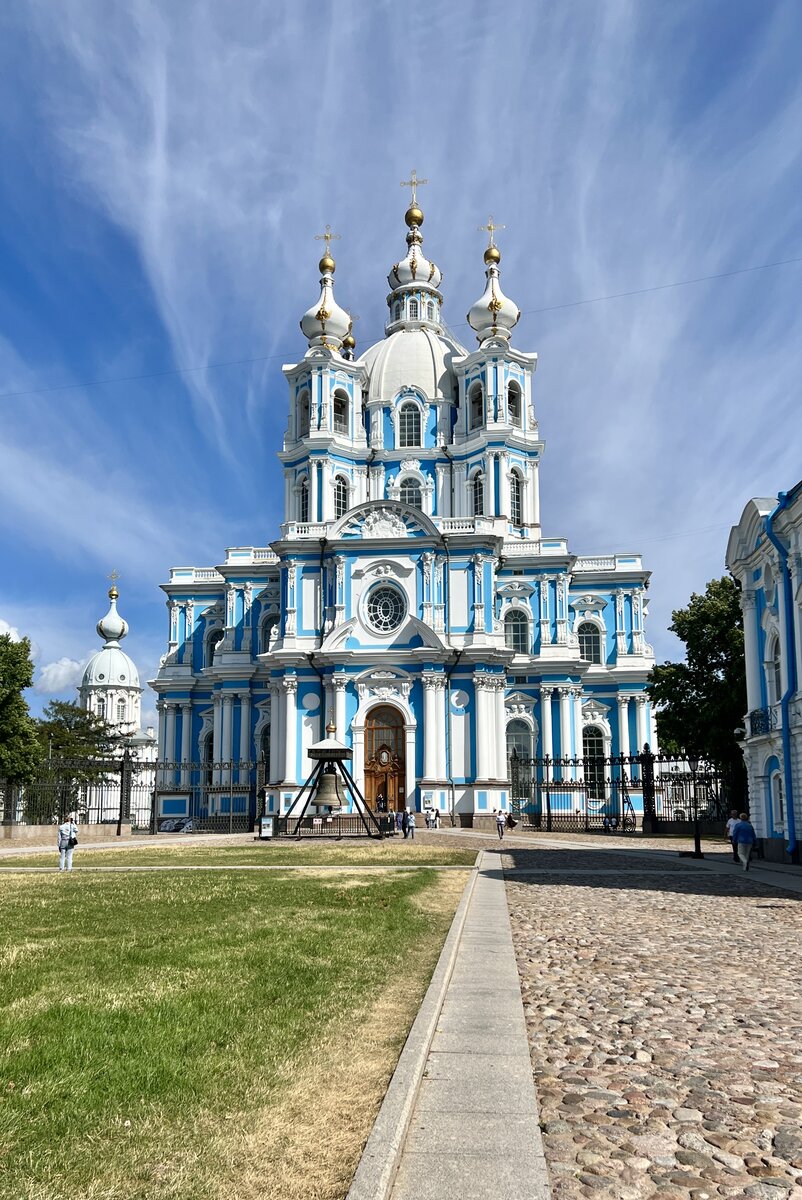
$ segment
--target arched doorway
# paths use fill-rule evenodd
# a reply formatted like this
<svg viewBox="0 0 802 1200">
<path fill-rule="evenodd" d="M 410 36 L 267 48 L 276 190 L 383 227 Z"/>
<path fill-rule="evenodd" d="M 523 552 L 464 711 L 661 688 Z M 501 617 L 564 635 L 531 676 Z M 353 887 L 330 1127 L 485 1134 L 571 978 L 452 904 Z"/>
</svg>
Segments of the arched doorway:
<svg viewBox="0 0 802 1200">
<path fill-rule="evenodd" d="M 403 714 L 397 709 L 387 704 L 373 709 L 368 715 L 365 726 L 365 796 L 369 807 L 375 811 L 397 810 L 405 805 L 405 735 Z"/>
</svg>

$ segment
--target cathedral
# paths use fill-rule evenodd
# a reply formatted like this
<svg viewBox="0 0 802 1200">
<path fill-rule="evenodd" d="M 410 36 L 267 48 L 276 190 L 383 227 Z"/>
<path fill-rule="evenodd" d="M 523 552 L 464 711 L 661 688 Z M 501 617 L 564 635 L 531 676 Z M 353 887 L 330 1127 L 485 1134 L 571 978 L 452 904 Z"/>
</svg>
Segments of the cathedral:
<svg viewBox="0 0 802 1200">
<path fill-rule="evenodd" d="M 519 308 L 502 292 L 496 226 L 488 222 L 484 289 L 466 317 L 477 345 L 465 348 L 443 324 L 442 272 L 425 254 L 415 176 L 406 215 L 406 253 L 389 270 L 385 338 L 357 356 L 350 317 L 336 301 L 329 231 L 320 265 L 320 294 L 299 322 L 308 346 L 299 361 L 284 366 L 290 416 L 279 460 L 284 477 L 284 521 L 270 546 L 229 548 L 219 566 L 173 567 L 166 585 L 170 643 L 153 686 L 159 697 L 159 760 L 173 764 L 160 791 L 160 816 L 188 816 L 192 798 L 180 783 L 194 771 L 204 783 L 203 814 L 213 816 L 225 803 L 256 813 L 254 762 L 259 764 L 260 796 L 268 813 L 285 813 L 312 767 L 306 751 L 334 723 L 337 738 L 352 748 L 355 780 L 373 809 L 431 808 L 463 821 L 509 807 L 508 756 L 575 759 L 635 753 L 655 737 L 645 684 L 655 658 L 644 633 L 649 575 L 636 553 L 574 556 L 564 539 L 543 533 L 539 491 L 544 444 L 538 429 L 535 381 L 537 355 L 511 345 Z"/>
</svg>

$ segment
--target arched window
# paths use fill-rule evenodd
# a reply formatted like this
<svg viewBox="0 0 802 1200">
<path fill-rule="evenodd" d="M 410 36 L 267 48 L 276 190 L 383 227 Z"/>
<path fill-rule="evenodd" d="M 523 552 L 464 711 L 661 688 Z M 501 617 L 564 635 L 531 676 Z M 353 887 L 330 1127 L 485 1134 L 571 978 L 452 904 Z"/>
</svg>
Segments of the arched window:
<svg viewBox="0 0 802 1200">
<path fill-rule="evenodd" d="M 399 494 L 399 500 L 403 503 L 422 510 L 422 490 L 419 481 L 412 478 L 405 478 L 401 484 Z"/>
<path fill-rule="evenodd" d="M 212 731 L 210 730 L 204 738 L 201 749 L 201 755 L 204 766 L 204 777 L 206 786 L 211 787 L 213 783 L 213 772 L 212 768 L 214 748 Z"/>
<path fill-rule="evenodd" d="M 271 614 L 263 618 L 260 626 L 259 649 L 259 653 L 268 653 L 273 647 L 278 635 L 279 629 L 279 616 L 276 614 Z"/>
<path fill-rule="evenodd" d="M 298 493 L 298 521 L 306 524 L 309 520 L 309 486 L 308 479 L 305 475 L 300 482 Z"/>
<path fill-rule="evenodd" d="M 771 662 L 771 670 L 770 689 L 772 693 L 771 700 L 774 704 L 778 702 L 782 699 L 782 676 L 781 661 L 780 640 L 777 636 L 774 641 Z"/>
<path fill-rule="evenodd" d="M 507 750 L 508 758 L 515 754 L 518 759 L 528 760 L 533 757 L 533 744 L 532 731 L 526 722 L 520 719 L 513 719 L 506 726 Z"/>
<path fill-rule="evenodd" d="M 577 629 L 579 643 L 580 657 L 594 664 L 601 664 L 602 660 L 601 639 L 600 629 L 594 624 L 589 622 L 583 622 Z"/>
<path fill-rule="evenodd" d="M 214 656 L 216 648 L 223 639 L 224 635 L 222 630 L 216 629 L 211 632 L 206 641 L 206 652 L 204 666 L 211 667 L 214 661 Z"/>
<path fill-rule="evenodd" d="M 471 388 L 469 394 L 469 428 L 472 430 L 481 427 L 484 422 L 484 396 L 481 384 L 475 383 Z"/>
<path fill-rule="evenodd" d="M 477 472 L 474 476 L 471 482 L 472 510 L 474 516 L 483 515 L 484 511 L 484 482 L 482 472 Z"/>
<path fill-rule="evenodd" d="M 426 307 L 426 311 L 427 319 L 431 321 L 435 321 L 435 306 L 433 302 L 428 302 Z"/>
<path fill-rule="evenodd" d="M 589 726 L 583 730 L 582 742 L 583 746 L 584 773 L 586 792 L 589 798 L 600 800 L 605 799 L 605 774 L 604 735 L 597 727 Z"/>
<path fill-rule="evenodd" d="M 400 302 L 395 302 L 393 309 L 393 320 L 397 321 L 401 319 L 401 306 Z"/>
<path fill-rule="evenodd" d="M 409 302 L 409 320 L 419 320 L 419 303 L 417 299 L 411 299 Z"/>
<path fill-rule="evenodd" d="M 344 516 L 348 509 L 349 493 L 347 480 L 343 477 L 338 475 L 335 479 L 334 484 L 334 515 L 336 520 Z"/>
<path fill-rule="evenodd" d="M 512 470 L 510 477 L 510 519 L 513 524 L 519 526 L 522 524 L 522 478 L 518 471 Z"/>
<path fill-rule="evenodd" d="M 340 390 L 334 392 L 333 403 L 333 428 L 335 432 L 348 434 L 349 402 L 347 394 Z"/>
<path fill-rule="evenodd" d="M 97 701 L 96 715 L 101 719 L 105 720 L 106 714 L 106 701 L 104 697 L 99 697 Z"/>
<path fill-rule="evenodd" d="M 126 700 L 120 697 L 117 701 L 116 716 L 117 722 L 121 723 L 125 722 L 126 716 Z"/>
<path fill-rule="evenodd" d="M 421 443 L 421 417 L 418 405 L 411 401 L 406 401 L 399 408 L 399 444 L 401 448 L 414 447 L 419 447 Z"/>
<path fill-rule="evenodd" d="M 771 776 L 770 783 L 771 787 L 772 817 L 775 828 L 779 825 L 783 824 L 785 820 L 782 778 L 779 771 L 775 771 Z"/>
<path fill-rule="evenodd" d="M 508 417 L 509 421 L 512 425 L 520 428 L 522 423 L 522 415 L 521 392 L 519 385 L 514 382 L 510 382 L 507 388 L 507 395 Z"/>
<path fill-rule="evenodd" d="M 305 390 L 300 394 L 298 401 L 298 434 L 299 438 L 308 436 L 310 431 L 310 399 L 309 392 Z"/>
<path fill-rule="evenodd" d="M 519 654 L 530 654 L 529 623 L 527 615 L 519 610 L 514 610 L 506 614 L 504 623 L 505 643 L 508 648 Z"/>
<path fill-rule="evenodd" d="M 270 759 L 270 725 L 268 724 L 263 729 L 260 742 L 260 756 L 261 760 L 264 765 L 264 780 L 269 781 L 271 776 L 270 771 L 271 760 Z"/>
</svg>

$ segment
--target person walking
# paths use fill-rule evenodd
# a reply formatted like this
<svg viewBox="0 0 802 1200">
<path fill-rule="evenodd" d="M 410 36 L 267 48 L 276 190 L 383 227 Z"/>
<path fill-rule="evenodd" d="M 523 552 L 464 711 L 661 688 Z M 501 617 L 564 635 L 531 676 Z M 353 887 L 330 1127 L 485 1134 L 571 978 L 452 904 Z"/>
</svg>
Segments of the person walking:
<svg viewBox="0 0 802 1200">
<path fill-rule="evenodd" d="M 755 831 L 746 813 L 741 813 L 740 818 L 733 828 L 732 835 L 733 844 L 737 850 L 738 857 L 743 866 L 743 871 L 748 871 L 752 850 L 757 839 Z"/>
<path fill-rule="evenodd" d="M 74 814 L 70 813 L 62 824 L 58 826 L 57 835 L 57 848 L 59 852 L 59 872 L 71 871 L 73 867 L 73 851 L 78 842 L 78 829 L 74 819 Z"/>
<path fill-rule="evenodd" d="M 737 824 L 739 819 L 737 810 L 733 809 L 730 813 L 730 816 L 726 823 L 726 834 L 731 846 L 733 859 L 737 864 L 739 861 L 738 852 L 732 836 L 734 826 Z"/>
<path fill-rule="evenodd" d="M 504 813 L 500 810 L 494 810 L 494 814 L 496 822 L 499 840 L 503 840 L 505 827 L 505 821 L 506 819 Z"/>
<path fill-rule="evenodd" d="M 414 809 L 409 808 L 408 810 L 408 827 L 409 837 L 414 840 L 416 825 L 416 815 Z"/>
<path fill-rule="evenodd" d="M 409 817 L 410 809 L 405 807 L 402 814 L 401 828 L 403 833 L 403 836 L 405 840 L 409 837 Z"/>
</svg>

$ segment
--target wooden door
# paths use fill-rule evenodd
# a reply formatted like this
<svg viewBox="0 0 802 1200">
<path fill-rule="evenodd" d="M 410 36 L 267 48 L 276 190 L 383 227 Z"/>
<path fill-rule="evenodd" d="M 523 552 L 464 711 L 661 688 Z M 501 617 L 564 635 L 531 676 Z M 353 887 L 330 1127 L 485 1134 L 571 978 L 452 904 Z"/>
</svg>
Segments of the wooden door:
<svg viewBox="0 0 802 1200">
<path fill-rule="evenodd" d="M 368 716 L 366 724 L 365 753 L 365 797 L 370 808 L 375 811 L 398 810 L 406 805 L 405 780 L 405 747 L 403 715 L 395 708 L 385 705 L 372 710 Z"/>
</svg>

